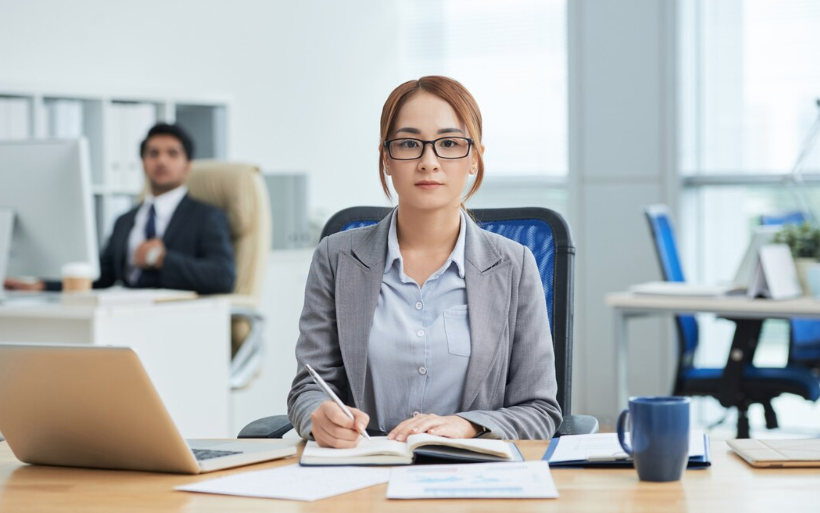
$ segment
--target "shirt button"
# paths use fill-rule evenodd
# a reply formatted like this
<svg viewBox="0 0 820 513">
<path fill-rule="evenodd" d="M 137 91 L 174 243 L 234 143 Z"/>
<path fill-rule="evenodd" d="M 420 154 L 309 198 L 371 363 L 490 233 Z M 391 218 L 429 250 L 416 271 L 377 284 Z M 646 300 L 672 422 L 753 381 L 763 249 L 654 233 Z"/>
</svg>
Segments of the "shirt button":
<svg viewBox="0 0 820 513">
<path fill-rule="evenodd" d="M 425 335 L 425 331 L 423 330 L 419 330 L 417 333 L 417 334 L 419 337 L 423 337 Z"/>
<path fill-rule="evenodd" d="M 423 306 L 424 305 L 420 302 L 416 302 L 415 305 L 415 307 L 417 310 L 421 310 Z"/>
<path fill-rule="evenodd" d="M 418 370 L 421 375 L 426 375 L 427 371 L 428 370 L 424 367 L 420 367 L 419 370 Z"/>
</svg>

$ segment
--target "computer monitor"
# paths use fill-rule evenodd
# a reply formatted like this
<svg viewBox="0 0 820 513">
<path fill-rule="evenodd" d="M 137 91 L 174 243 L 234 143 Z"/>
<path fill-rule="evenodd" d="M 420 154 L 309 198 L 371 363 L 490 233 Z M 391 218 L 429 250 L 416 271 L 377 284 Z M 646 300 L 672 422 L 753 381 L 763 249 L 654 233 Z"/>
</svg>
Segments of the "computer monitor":
<svg viewBox="0 0 820 513">
<path fill-rule="evenodd" d="M 96 244 L 96 229 L 92 212 L 92 195 L 90 179 L 88 144 L 85 138 L 73 140 L 36 140 L 0 142 L 0 211 L 13 214 L 10 245 L 7 234 L 0 234 L 0 265 L 7 256 L 7 268 L 5 276 L 16 277 L 28 276 L 59 279 L 61 266 L 69 262 L 86 262 L 91 265 L 95 276 L 99 276 L 99 256 Z"/>
</svg>

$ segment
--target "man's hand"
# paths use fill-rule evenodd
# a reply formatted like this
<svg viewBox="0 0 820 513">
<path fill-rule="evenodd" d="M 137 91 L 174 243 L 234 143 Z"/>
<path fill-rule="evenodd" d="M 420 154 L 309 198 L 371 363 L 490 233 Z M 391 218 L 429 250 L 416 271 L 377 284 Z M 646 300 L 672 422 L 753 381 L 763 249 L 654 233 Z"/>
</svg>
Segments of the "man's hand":
<svg viewBox="0 0 820 513">
<path fill-rule="evenodd" d="M 166 249 L 162 240 L 158 238 L 154 238 L 146 241 L 139 245 L 135 251 L 134 256 L 134 261 L 136 266 L 143 269 L 161 269 L 163 264 L 166 251 Z M 147 259 L 150 252 L 158 252 L 158 255 L 153 265 L 148 265 Z"/>
<path fill-rule="evenodd" d="M 420 414 L 404 421 L 394 428 L 388 435 L 388 439 L 401 441 L 405 441 L 409 435 L 423 433 L 450 438 L 471 438 L 475 437 L 478 431 L 472 423 L 461 417 L 455 415 L 442 417 L 434 414 Z"/>
<path fill-rule="evenodd" d="M 312 426 L 311 431 L 318 445 L 322 447 L 345 448 L 353 448 L 357 446 L 361 437 L 360 431 L 364 431 L 370 420 L 367 414 L 353 407 L 347 407 L 353 415 L 355 420 L 350 419 L 334 401 L 325 401 L 311 415 Z"/>
<path fill-rule="evenodd" d="M 45 283 L 41 280 L 31 281 L 9 278 L 10 279 L 5 279 L 3 285 L 5 289 L 21 291 L 43 291 L 45 288 Z"/>
</svg>

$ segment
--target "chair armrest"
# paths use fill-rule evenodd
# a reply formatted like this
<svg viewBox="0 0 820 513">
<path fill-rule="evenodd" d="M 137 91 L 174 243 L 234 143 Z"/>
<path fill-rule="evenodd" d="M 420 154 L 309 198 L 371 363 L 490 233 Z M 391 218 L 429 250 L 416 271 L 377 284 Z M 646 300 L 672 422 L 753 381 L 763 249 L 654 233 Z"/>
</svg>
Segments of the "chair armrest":
<svg viewBox="0 0 820 513">
<path fill-rule="evenodd" d="M 286 415 L 277 415 L 259 419 L 250 423 L 243 428 L 238 435 L 238 438 L 282 438 L 282 436 L 293 428 Z"/>
<path fill-rule="evenodd" d="M 559 437 L 563 435 L 593 434 L 598 432 L 599 428 L 599 423 L 595 417 L 587 415 L 569 415 L 563 419 L 562 423 L 554 436 Z"/>
</svg>

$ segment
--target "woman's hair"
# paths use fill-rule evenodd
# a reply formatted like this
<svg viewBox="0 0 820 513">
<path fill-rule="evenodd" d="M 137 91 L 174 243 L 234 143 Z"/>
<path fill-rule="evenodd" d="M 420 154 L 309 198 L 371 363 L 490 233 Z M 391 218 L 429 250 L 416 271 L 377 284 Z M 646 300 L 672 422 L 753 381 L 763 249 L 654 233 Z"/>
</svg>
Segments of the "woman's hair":
<svg viewBox="0 0 820 513">
<path fill-rule="evenodd" d="M 395 128 L 395 119 L 406 101 L 420 91 L 426 91 L 448 102 L 458 116 L 459 120 L 465 124 L 470 138 L 473 139 L 473 151 L 476 151 L 477 161 L 477 174 L 472 186 L 464 199 L 465 201 L 478 191 L 483 179 L 484 165 L 481 153 L 482 129 L 482 117 L 478 106 L 474 98 L 464 86 L 456 80 L 442 76 L 426 76 L 416 80 L 410 80 L 400 85 L 391 92 L 383 107 L 381 118 L 380 134 L 379 169 L 380 179 L 383 190 L 388 198 L 392 198 L 386 179 L 384 165 L 384 143 Z"/>
</svg>

